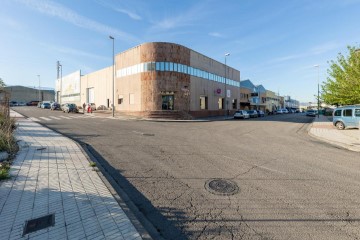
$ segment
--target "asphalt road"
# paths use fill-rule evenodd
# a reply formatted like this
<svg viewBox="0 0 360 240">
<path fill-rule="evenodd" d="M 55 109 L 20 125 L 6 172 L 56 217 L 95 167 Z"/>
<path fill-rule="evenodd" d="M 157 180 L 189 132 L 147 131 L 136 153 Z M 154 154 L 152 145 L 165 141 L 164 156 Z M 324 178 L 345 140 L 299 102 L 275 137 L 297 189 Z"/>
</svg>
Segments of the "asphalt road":
<svg viewBox="0 0 360 240">
<path fill-rule="evenodd" d="M 360 158 L 359 153 L 352 152 L 323 143 L 308 136 L 306 130 L 312 118 L 299 114 L 276 115 L 254 120 L 237 120 L 202 122 L 156 122 L 110 119 L 105 117 L 68 119 L 59 117 L 72 115 L 29 107 L 16 107 L 15 110 L 29 117 L 45 117 L 51 120 L 41 119 L 42 123 L 81 142 L 89 144 L 95 154 L 117 182 L 126 192 L 134 203 L 165 239 L 360 239 Z M 214 190 L 207 190 L 210 180 L 219 179 L 234 182 L 238 188 L 233 195 L 220 195 Z M 213 185 L 222 191 L 237 189 L 225 184 Z"/>
</svg>

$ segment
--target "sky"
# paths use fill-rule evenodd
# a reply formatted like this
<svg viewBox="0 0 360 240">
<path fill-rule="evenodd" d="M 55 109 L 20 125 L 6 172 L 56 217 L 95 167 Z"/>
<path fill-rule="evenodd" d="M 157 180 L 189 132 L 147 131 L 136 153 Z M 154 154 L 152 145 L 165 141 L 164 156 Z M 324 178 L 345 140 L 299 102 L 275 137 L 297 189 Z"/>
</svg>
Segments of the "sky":
<svg viewBox="0 0 360 240">
<path fill-rule="evenodd" d="M 38 0 L 1 0 L 0 15 L 0 77 L 8 85 L 39 86 L 39 79 L 41 87 L 54 88 L 57 75 L 56 61 L 60 61 L 63 67 L 63 77 L 80 69 L 82 74 L 90 73 L 112 65 L 112 41 L 108 35 L 115 37 L 115 54 L 146 42 L 171 42 L 185 46 L 220 62 L 224 62 L 226 52 L 231 54 L 227 58 L 228 65 L 239 70 L 241 80 L 249 79 L 256 85 L 261 84 L 267 89 L 283 95 L 288 95 L 302 102 L 316 102 L 317 83 L 326 81 L 331 60 L 336 60 L 339 53 L 347 55 L 347 46 L 360 46 L 360 0 L 189 0 Z"/>
</svg>

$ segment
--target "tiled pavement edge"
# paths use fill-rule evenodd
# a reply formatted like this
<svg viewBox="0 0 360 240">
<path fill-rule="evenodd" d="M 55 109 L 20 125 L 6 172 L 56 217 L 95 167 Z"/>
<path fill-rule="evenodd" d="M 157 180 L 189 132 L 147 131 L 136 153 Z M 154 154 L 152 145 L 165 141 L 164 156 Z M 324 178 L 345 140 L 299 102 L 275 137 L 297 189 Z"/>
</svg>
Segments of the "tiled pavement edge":
<svg viewBox="0 0 360 240">
<path fill-rule="evenodd" d="M 347 149 L 353 151 L 360 152 L 360 129 L 353 129 L 337 130 L 326 116 L 320 115 L 318 119 L 316 116 L 314 120 L 308 133 L 312 136 L 321 140 Z"/>
<path fill-rule="evenodd" d="M 17 118 L 16 138 L 19 144 L 20 149 L 11 167 L 11 179 L 0 182 L 0 239 L 137 239 L 143 239 L 102 180 L 94 169 L 89 166 L 89 162 L 83 152 L 75 142 L 39 124 L 24 118 L 20 115 L 12 111 L 11 114 Z M 44 216 L 49 214 L 55 214 L 55 222 L 54 226 L 23 235 L 25 221 Z"/>
</svg>

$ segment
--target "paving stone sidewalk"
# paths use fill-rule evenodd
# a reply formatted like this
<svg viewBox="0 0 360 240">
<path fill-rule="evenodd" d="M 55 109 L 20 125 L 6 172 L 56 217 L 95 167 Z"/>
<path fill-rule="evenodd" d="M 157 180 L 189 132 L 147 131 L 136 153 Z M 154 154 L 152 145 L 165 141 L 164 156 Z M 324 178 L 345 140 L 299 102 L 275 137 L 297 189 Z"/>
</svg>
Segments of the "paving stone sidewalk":
<svg viewBox="0 0 360 240">
<path fill-rule="evenodd" d="M 334 127 L 333 124 L 328 117 L 321 115 L 319 117 L 315 117 L 314 121 L 311 126 L 309 133 L 312 136 L 329 143 L 345 148 L 352 151 L 360 152 L 360 129 L 351 129 L 339 130 Z"/>
<path fill-rule="evenodd" d="M 16 138 L 20 148 L 11 168 L 11 179 L 0 182 L 0 239 L 137 239 L 142 239 L 141 236 L 97 173 L 89 164 L 88 159 L 78 145 L 73 141 L 45 127 L 23 117 L 11 110 L 11 116 L 17 118 Z M 55 223 L 51 226 L 44 229 L 32 232 L 24 235 L 24 229 L 26 221 L 50 214 L 54 214 Z"/>
</svg>

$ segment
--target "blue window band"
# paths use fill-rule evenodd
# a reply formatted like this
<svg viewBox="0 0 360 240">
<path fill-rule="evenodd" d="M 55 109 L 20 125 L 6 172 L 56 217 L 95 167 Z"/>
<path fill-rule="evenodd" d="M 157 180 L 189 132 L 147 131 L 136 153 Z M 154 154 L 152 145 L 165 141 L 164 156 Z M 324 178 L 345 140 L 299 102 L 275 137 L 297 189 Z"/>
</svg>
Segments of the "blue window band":
<svg viewBox="0 0 360 240">
<path fill-rule="evenodd" d="M 205 79 L 210 81 L 214 81 L 220 83 L 225 83 L 225 77 L 220 76 L 203 70 L 186 65 L 178 63 L 168 62 L 147 62 L 138 64 L 128 67 L 117 70 L 117 77 L 123 77 L 139 73 L 153 71 L 168 71 L 181 73 Z M 240 87 L 240 81 L 237 81 L 226 78 L 226 84 L 231 86 Z"/>
</svg>

